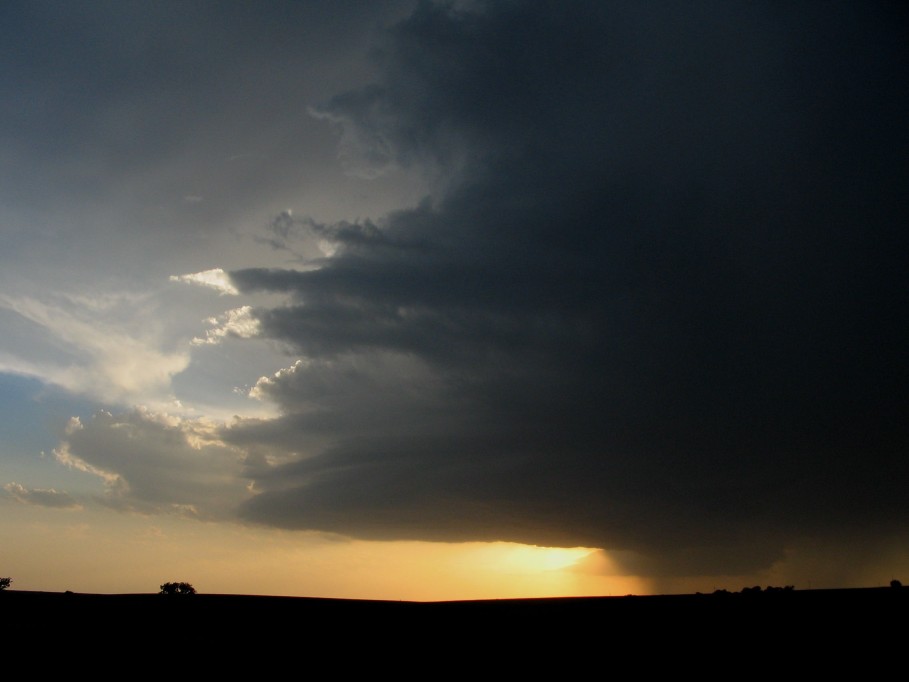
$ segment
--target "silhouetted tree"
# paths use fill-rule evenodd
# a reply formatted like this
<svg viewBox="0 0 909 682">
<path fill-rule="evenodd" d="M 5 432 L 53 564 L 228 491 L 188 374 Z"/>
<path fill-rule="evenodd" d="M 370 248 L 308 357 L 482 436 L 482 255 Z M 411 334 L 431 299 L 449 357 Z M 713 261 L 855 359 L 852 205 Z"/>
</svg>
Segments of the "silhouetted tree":
<svg viewBox="0 0 909 682">
<path fill-rule="evenodd" d="M 898 588 L 902 587 L 901 581 L 894 579 L 890 581 L 890 587 L 893 588 Z"/>
<path fill-rule="evenodd" d="M 2 577 L 4 578 L 0 578 L 0 590 L 4 590 L 8 588 L 13 580 L 9 577 Z"/>
<path fill-rule="evenodd" d="M 184 582 L 168 582 L 160 585 L 160 594 L 177 595 L 189 595 L 197 593 L 195 589 L 190 583 Z"/>
</svg>

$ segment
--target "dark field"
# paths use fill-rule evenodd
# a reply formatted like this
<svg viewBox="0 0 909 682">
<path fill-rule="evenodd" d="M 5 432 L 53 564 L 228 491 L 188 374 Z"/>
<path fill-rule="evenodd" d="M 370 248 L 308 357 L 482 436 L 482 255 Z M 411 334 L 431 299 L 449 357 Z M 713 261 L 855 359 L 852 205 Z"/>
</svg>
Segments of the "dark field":
<svg viewBox="0 0 909 682">
<path fill-rule="evenodd" d="M 909 587 L 750 594 L 650 596 L 475 601 L 427 603 L 204 594 L 186 595 L 133 594 L 105 595 L 6 591 L 0 595 L 4 648 L 11 680 L 26 674 L 106 680 L 214 679 L 219 680 L 326 679 L 457 680 L 583 680 L 675 677 L 730 681 L 848 678 L 873 681 L 903 677 L 906 663 Z"/>
<path fill-rule="evenodd" d="M 734 646 L 764 648 L 830 644 L 833 640 L 876 641 L 882 648 L 900 641 L 901 652 L 906 642 L 909 610 L 909 587 L 677 595 L 428 602 L 381 601 L 239 595 L 82 594 L 7 590 L 0 594 L 0 612 L 15 637 L 42 639 L 52 632 L 71 641 L 118 643 L 155 640 L 166 648 L 166 639 L 199 643 L 211 641 L 238 647 L 277 646 L 305 641 L 307 648 L 344 642 L 400 646 L 405 642 L 444 647 L 471 641 L 478 647 L 515 641 L 525 647 L 558 645 L 584 648 L 594 642 L 613 648 L 644 642 L 684 641 L 700 646 Z"/>
</svg>

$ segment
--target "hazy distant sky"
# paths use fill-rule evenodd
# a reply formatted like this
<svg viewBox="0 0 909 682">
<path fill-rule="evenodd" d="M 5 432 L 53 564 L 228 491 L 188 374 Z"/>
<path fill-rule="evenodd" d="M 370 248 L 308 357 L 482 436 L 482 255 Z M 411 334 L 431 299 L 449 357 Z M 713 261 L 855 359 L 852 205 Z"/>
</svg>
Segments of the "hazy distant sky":
<svg viewBox="0 0 909 682">
<path fill-rule="evenodd" d="M 0 7 L 0 505 L 0 573 L 20 589 L 145 592 L 168 580 L 190 581 L 201 591 L 428 599 L 733 589 L 757 583 L 820 587 L 882 584 L 909 571 L 909 267 L 909 96 L 909 11 L 899 2 L 300 1 L 296 2 L 5 2 Z"/>
</svg>

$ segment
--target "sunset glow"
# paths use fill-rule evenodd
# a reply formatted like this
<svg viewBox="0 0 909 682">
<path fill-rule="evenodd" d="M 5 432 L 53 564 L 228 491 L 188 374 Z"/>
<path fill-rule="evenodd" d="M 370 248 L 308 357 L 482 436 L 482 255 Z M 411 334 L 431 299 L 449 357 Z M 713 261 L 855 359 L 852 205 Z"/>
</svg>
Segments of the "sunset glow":
<svg viewBox="0 0 909 682">
<path fill-rule="evenodd" d="M 147 593 L 166 581 L 189 581 L 199 592 L 429 601 L 735 590 L 747 585 L 862 586 L 909 580 L 909 397 L 909 229 L 909 89 L 905 88 L 909 11 L 890 2 L 789 3 L 710 0 L 689 3 L 403 0 L 94 3 L 37 0 L 0 5 L 0 555 L 0 575 L 16 590 Z"/>
</svg>

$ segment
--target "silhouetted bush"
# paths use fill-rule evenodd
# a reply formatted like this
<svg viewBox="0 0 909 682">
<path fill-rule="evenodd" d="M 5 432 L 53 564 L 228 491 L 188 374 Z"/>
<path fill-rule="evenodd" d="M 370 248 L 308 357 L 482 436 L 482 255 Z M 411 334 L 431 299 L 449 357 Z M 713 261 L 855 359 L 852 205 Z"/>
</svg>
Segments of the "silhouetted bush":
<svg viewBox="0 0 909 682">
<path fill-rule="evenodd" d="M 764 588 L 758 585 L 748 587 L 743 587 L 739 594 L 757 595 L 762 594 L 774 593 L 789 592 L 794 591 L 795 587 L 791 585 L 787 585 L 783 587 L 777 586 L 771 586 L 769 585 Z"/>
<path fill-rule="evenodd" d="M 4 590 L 8 588 L 13 580 L 9 577 L 2 577 L 4 578 L 0 578 L 0 590 Z"/>
<path fill-rule="evenodd" d="M 197 593 L 195 589 L 190 583 L 184 582 L 168 582 L 160 585 L 160 594 L 175 595 L 189 595 Z"/>
<path fill-rule="evenodd" d="M 902 585 L 900 581 L 895 579 L 890 581 L 890 587 L 893 588 L 898 588 L 902 587 Z"/>
</svg>

